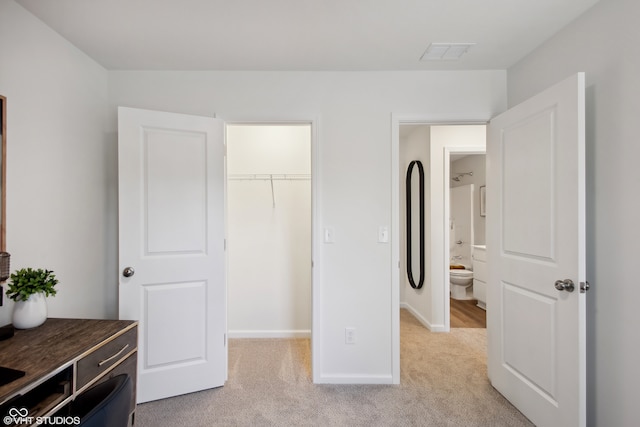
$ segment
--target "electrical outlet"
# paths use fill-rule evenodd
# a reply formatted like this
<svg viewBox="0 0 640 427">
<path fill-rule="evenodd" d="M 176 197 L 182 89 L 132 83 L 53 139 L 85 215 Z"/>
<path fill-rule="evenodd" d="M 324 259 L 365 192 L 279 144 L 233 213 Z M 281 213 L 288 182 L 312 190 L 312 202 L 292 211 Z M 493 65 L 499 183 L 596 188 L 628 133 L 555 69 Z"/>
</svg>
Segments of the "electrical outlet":
<svg viewBox="0 0 640 427">
<path fill-rule="evenodd" d="M 348 344 L 355 344 L 356 342 L 356 329 L 354 328 L 345 328 L 345 343 Z"/>
</svg>

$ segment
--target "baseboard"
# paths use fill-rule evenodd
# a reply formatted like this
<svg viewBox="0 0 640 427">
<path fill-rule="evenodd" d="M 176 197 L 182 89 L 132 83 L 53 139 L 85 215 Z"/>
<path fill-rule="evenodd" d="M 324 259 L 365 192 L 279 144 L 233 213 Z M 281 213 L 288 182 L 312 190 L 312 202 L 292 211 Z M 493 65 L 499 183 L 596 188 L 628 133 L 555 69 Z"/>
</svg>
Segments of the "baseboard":
<svg viewBox="0 0 640 427">
<path fill-rule="evenodd" d="M 268 338 L 311 338 L 311 330 L 268 330 L 264 331 L 258 330 L 230 330 L 227 332 L 229 339 L 240 338 L 257 338 L 261 339 Z"/>
<path fill-rule="evenodd" d="M 400 303 L 400 308 L 406 309 L 424 326 L 432 332 L 448 332 L 444 325 L 440 324 L 432 324 L 408 303 Z"/>
<path fill-rule="evenodd" d="M 431 332 L 449 332 L 445 326 L 441 324 L 437 325 L 431 325 L 429 328 Z"/>
<path fill-rule="evenodd" d="M 393 380 L 392 375 L 369 375 L 347 374 L 331 374 L 327 375 L 321 375 L 318 381 L 314 382 L 317 384 L 393 384 Z"/>
</svg>

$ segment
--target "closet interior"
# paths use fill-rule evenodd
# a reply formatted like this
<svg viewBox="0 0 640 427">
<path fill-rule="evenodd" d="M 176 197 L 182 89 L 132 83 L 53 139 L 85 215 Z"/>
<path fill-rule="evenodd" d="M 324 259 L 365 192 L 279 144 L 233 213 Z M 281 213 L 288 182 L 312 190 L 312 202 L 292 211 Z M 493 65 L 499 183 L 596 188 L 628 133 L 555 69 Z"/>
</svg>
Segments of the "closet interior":
<svg viewBox="0 0 640 427">
<path fill-rule="evenodd" d="M 227 125 L 227 201 L 228 279 L 228 331 L 231 338 L 309 337 L 311 328 L 311 126 L 307 124 L 283 125 Z"/>
</svg>

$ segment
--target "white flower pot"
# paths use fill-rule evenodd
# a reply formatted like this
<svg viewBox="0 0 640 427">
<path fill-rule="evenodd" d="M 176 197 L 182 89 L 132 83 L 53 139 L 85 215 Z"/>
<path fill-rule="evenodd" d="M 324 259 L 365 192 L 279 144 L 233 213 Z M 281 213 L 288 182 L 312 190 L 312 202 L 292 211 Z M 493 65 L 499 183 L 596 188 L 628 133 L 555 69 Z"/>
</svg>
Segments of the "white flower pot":
<svg viewBox="0 0 640 427">
<path fill-rule="evenodd" d="M 44 293 L 32 294 L 26 301 L 16 301 L 13 310 L 13 326 L 18 329 L 27 329 L 36 327 L 41 325 L 47 320 L 47 310 L 46 297 Z"/>
</svg>

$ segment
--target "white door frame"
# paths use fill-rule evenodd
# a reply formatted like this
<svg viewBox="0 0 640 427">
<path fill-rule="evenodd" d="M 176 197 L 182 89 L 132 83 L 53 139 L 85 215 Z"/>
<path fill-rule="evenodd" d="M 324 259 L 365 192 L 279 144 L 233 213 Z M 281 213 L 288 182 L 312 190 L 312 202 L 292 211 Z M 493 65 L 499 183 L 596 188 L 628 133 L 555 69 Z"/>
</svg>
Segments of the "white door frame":
<svg viewBox="0 0 640 427">
<path fill-rule="evenodd" d="M 320 213 L 322 212 L 320 196 L 321 192 L 320 155 L 320 116 L 288 116 L 287 117 L 233 118 L 234 119 L 223 118 L 225 125 L 225 151 L 227 142 L 226 129 L 228 125 L 307 125 L 311 125 L 311 257 L 312 314 L 311 337 L 311 358 L 312 380 L 315 384 L 320 381 L 322 347 L 321 336 L 322 321 L 321 312 L 321 275 L 322 267 L 320 244 L 322 235 L 319 226 L 321 222 Z M 225 214 L 226 212 L 227 182 L 225 173 Z M 224 252 L 226 257 L 225 262 L 228 270 L 228 252 Z M 225 217 L 225 238 L 228 238 L 226 219 Z M 226 150 L 225 152 L 225 171 L 226 169 Z"/>
<path fill-rule="evenodd" d="M 400 269 L 400 164 L 400 144 L 399 137 L 400 125 L 487 125 L 491 117 L 487 116 L 481 116 L 468 118 L 454 117 L 441 117 L 433 115 L 402 115 L 392 114 L 391 123 L 392 132 L 391 151 L 391 188 L 392 204 L 391 220 L 392 224 L 391 243 L 391 271 L 397 271 L 392 275 L 391 318 L 392 336 L 392 384 L 400 384 L 400 320 L 399 316 L 400 304 L 400 285 L 404 273 Z M 441 225 L 447 231 L 441 240 L 432 238 L 430 243 L 432 264 L 434 260 L 441 265 L 440 279 L 444 285 L 441 301 L 442 318 L 436 327 L 432 326 L 434 331 L 443 332 L 448 332 L 450 319 L 449 294 L 449 280 L 448 257 L 442 254 L 449 254 L 448 224 L 449 204 L 449 192 L 443 189 L 443 209 L 442 214 L 444 219 Z M 478 147 L 445 146 L 443 157 L 444 172 L 443 177 L 443 186 L 448 184 L 450 164 L 450 153 L 484 154 L 484 151 L 478 151 Z M 433 259 L 439 255 L 440 259 Z"/>
</svg>

